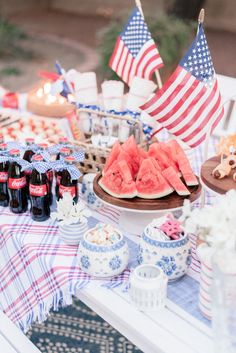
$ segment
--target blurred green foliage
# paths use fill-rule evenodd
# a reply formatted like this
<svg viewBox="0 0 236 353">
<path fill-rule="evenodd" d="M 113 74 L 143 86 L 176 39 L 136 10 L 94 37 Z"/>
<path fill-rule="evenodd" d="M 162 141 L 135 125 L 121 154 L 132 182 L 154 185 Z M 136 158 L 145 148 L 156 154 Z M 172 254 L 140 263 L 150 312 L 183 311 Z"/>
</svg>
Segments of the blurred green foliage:
<svg viewBox="0 0 236 353">
<path fill-rule="evenodd" d="M 1 70 L 0 71 L 0 75 L 5 76 L 19 76 L 21 73 L 20 69 L 16 67 L 12 66 L 8 67 L 6 67 Z"/>
<path fill-rule="evenodd" d="M 26 49 L 20 44 L 23 39 L 27 39 L 27 37 L 23 30 L 7 21 L 6 19 L 0 17 L 0 58 L 9 59 L 17 58 L 28 59 L 32 57 L 32 53 L 30 50 Z"/>
<path fill-rule="evenodd" d="M 145 16 L 149 29 L 155 42 L 157 43 L 160 54 L 164 62 L 164 76 L 168 76 L 170 74 L 181 58 L 183 54 L 193 37 L 193 33 L 194 26 L 193 22 L 184 20 L 170 15 L 163 14 L 158 16 L 149 15 Z M 110 69 L 108 64 L 115 45 L 116 40 L 128 18 L 128 16 L 124 21 L 116 20 L 113 21 L 99 33 L 100 45 L 100 70 L 103 77 L 107 79 L 117 79 L 117 75 Z"/>
</svg>

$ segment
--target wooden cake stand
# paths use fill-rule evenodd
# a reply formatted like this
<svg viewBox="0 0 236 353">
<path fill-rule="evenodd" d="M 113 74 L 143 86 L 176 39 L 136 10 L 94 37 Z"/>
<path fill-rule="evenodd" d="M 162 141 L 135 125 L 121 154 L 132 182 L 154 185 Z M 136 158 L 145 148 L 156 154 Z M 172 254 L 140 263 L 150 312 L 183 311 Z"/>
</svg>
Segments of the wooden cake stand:
<svg viewBox="0 0 236 353">
<path fill-rule="evenodd" d="M 220 156 L 215 156 L 205 161 L 201 168 L 201 180 L 204 187 L 205 188 L 218 194 L 224 194 L 231 189 L 236 189 L 236 182 L 234 182 L 232 176 L 235 171 L 236 170 L 231 171 L 230 175 L 222 179 L 217 179 L 212 176 L 212 172 L 215 167 L 220 163 Z"/>
<path fill-rule="evenodd" d="M 175 192 L 165 197 L 158 199 L 154 199 L 150 200 L 137 197 L 130 199 L 126 199 L 116 198 L 110 195 L 103 190 L 98 183 L 99 179 L 101 178 L 101 174 L 99 174 L 95 177 L 93 187 L 94 187 L 94 191 L 97 196 L 102 202 L 122 211 L 120 216 L 119 225 L 122 230 L 131 234 L 141 235 L 146 225 L 147 225 L 155 218 L 160 217 L 166 213 L 176 211 L 181 209 L 183 205 L 184 199 L 188 199 L 192 202 L 196 201 L 199 197 L 201 193 L 202 188 L 200 182 L 198 186 L 188 187 L 190 194 L 189 196 L 180 196 Z"/>
</svg>

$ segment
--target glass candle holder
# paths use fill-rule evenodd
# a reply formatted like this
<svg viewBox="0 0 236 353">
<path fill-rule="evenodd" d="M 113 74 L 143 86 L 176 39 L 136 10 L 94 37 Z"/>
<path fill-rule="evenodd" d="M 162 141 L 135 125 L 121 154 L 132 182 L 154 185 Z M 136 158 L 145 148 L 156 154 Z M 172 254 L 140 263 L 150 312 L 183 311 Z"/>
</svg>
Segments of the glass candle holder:
<svg viewBox="0 0 236 353">
<path fill-rule="evenodd" d="M 137 266 L 131 274 L 130 279 L 130 295 L 132 300 L 137 308 L 142 311 L 153 311 L 164 307 L 167 294 L 167 284 L 168 280 L 162 269 L 154 265 L 149 265 L 145 264 Z"/>
<path fill-rule="evenodd" d="M 216 251 L 212 258 L 213 273 L 212 294 L 212 322 L 214 337 L 215 353 L 236 353 L 236 250 L 228 250 L 222 249 Z"/>
</svg>

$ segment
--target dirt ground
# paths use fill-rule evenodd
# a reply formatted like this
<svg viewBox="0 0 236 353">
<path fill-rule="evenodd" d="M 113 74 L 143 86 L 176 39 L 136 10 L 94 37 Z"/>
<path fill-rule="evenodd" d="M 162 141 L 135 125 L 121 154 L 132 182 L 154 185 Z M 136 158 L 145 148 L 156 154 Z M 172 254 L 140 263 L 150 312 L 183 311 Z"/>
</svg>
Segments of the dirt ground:
<svg viewBox="0 0 236 353">
<path fill-rule="evenodd" d="M 82 16 L 52 11 L 42 12 L 27 12 L 22 15 L 17 15 L 10 17 L 11 21 L 24 28 L 25 30 L 33 39 L 30 45 L 40 54 L 38 60 L 22 63 L 16 63 L 24 74 L 19 76 L 6 78 L 0 81 L 2 85 L 6 84 L 9 88 L 18 90 L 29 86 L 38 80 L 37 73 L 40 69 L 53 69 L 54 59 L 60 59 L 65 68 L 75 67 L 82 71 L 95 70 L 98 63 L 97 47 L 99 42 L 98 39 L 98 33 L 109 21 L 109 19 L 97 16 L 96 17 Z M 236 67 L 235 63 L 236 51 L 236 34 L 227 32 L 219 32 L 206 29 L 207 38 L 213 59 L 216 72 L 224 75 L 236 77 Z"/>
</svg>

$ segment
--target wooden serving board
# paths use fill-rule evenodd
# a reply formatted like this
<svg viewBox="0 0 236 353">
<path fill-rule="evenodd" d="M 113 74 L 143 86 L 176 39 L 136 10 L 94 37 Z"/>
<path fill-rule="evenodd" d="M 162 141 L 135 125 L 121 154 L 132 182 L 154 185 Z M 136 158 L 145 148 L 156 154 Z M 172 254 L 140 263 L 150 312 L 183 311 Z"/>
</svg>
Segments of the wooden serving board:
<svg viewBox="0 0 236 353">
<path fill-rule="evenodd" d="M 215 192 L 220 194 L 224 194 L 231 189 L 236 189 L 236 182 L 234 182 L 232 176 L 236 171 L 236 170 L 232 170 L 229 176 L 226 177 L 222 179 L 217 179 L 212 176 L 212 172 L 215 167 L 220 163 L 220 156 L 216 156 L 209 159 L 202 165 L 201 170 L 201 178 L 204 184 L 209 188 Z"/>
<path fill-rule="evenodd" d="M 173 209 L 178 208 L 183 206 L 184 199 L 188 199 L 192 202 L 198 199 L 201 193 L 202 185 L 201 187 L 200 181 L 198 186 L 188 187 L 191 194 L 188 196 L 180 196 L 175 192 L 167 196 L 163 197 L 159 199 L 144 199 L 137 197 L 130 199 L 124 199 L 114 197 L 110 195 L 103 190 L 98 183 L 99 179 L 101 178 L 101 174 L 99 174 L 95 177 L 93 186 L 95 193 L 99 198 L 112 205 L 132 210 L 142 210 L 149 211 Z"/>
</svg>

